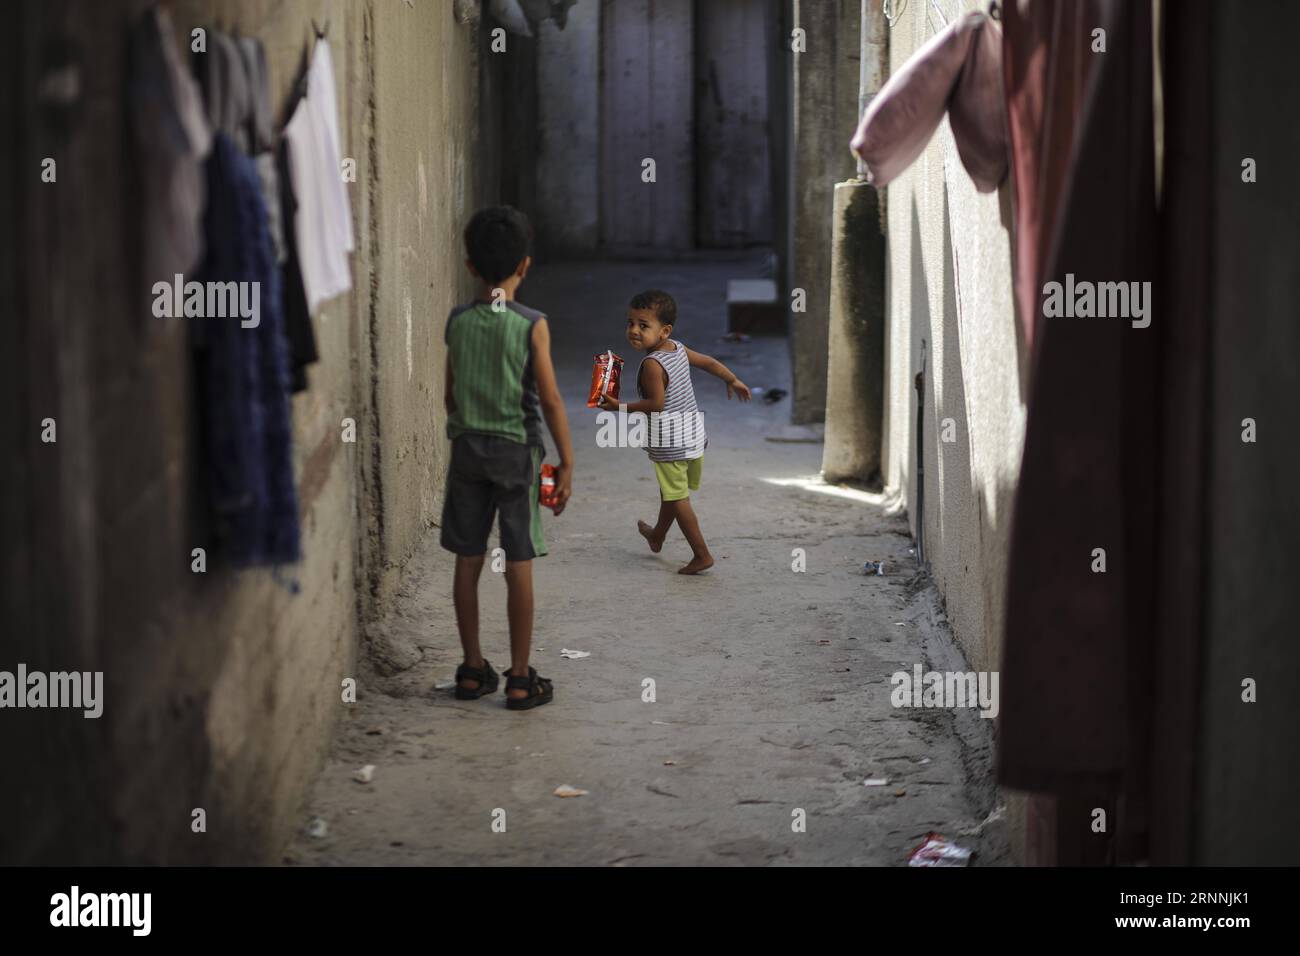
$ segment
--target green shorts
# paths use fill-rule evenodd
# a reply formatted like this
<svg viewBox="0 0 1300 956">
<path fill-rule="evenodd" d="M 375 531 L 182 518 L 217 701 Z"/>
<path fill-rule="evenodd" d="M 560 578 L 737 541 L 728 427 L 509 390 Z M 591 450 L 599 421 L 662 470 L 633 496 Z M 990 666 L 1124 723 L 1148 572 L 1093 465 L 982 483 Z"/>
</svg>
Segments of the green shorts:
<svg viewBox="0 0 1300 956">
<path fill-rule="evenodd" d="M 654 462 L 655 473 L 661 490 L 661 499 L 667 502 L 681 500 L 689 497 L 689 491 L 699 490 L 703 459 L 702 456 L 694 459 L 663 462 Z"/>
</svg>

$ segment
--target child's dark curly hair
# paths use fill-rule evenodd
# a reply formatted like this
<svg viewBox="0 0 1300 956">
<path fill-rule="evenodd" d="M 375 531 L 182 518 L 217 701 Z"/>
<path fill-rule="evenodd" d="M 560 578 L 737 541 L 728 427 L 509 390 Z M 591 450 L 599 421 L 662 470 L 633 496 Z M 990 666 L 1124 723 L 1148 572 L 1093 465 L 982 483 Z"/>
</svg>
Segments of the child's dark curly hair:
<svg viewBox="0 0 1300 956">
<path fill-rule="evenodd" d="M 661 325 L 677 325 L 677 309 L 675 301 L 668 293 L 658 290 L 647 290 L 634 295 L 628 305 L 632 309 L 653 311 Z"/>
</svg>

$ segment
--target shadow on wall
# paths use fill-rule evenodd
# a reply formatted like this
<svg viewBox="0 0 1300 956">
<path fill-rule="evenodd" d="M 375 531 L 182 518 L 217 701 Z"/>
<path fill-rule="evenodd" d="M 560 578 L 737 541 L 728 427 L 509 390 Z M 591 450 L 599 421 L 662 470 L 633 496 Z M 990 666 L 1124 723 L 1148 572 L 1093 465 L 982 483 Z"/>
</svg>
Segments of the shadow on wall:
<svg viewBox="0 0 1300 956">
<path fill-rule="evenodd" d="M 921 222 L 915 197 L 911 208 L 911 382 L 924 361 L 920 436 L 921 462 L 906 479 L 912 508 L 915 534 L 923 541 L 925 558 L 939 585 L 954 630 L 971 664 L 979 669 L 996 669 L 1000 654 L 1010 517 L 1016 484 L 996 475 L 977 475 L 973 467 L 976 436 L 971 426 L 964 348 L 974 343 L 962 341 L 960 308 L 957 298 L 959 265 L 955 253 L 948 193 L 945 187 L 942 211 L 942 328 L 935 328 L 921 243 Z M 909 399 L 911 429 L 908 438 L 908 465 L 918 461 L 917 394 L 913 387 Z M 940 379 L 936 379 L 934 337 L 939 337 Z M 1023 338 L 1017 330 L 1017 361 L 1023 369 Z M 1019 384 L 1022 400 L 1025 384 L 1021 374 Z M 1017 325 L 1014 315 L 1000 318 Z"/>
<path fill-rule="evenodd" d="M 911 205 L 910 253 L 909 274 L 911 282 L 909 366 L 908 387 L 908 423 L 907 456 L 903 466 L 909 513 L 909 520 L 919 548 L 918 555 L 924 554 L 923 503 L 919 497 L 918 465 L 918 393 L 914 385 L 916 374 L 928 375 L 928 369 L 922 370 L 922 361 L 927 345 L 926 336 L 931 323 L 928 292 L 921 242 L 921 228 L 917 203 L 913 194 Z"/>
<path fill-rule="evenodd" d="M 1011 191 L 1011 179 L 1009 175 L 998 189 L 1000 223 L 1005 231 L 1008 255 L 1008 260 L 1012 265 L 1012 320 L 1016 344 L 1018 376 L 1017 376 L 1019 400 L 1023 409 L 1029 399 L 1029 380 L 1031 369 L 1030 355 L 1025 337 L 1024 323 L 1018 312 L 1019 306 L 1018 297 L 1014 294 L 1016 253 L 1015 247 L 1013 205 Z"/>
</svg>

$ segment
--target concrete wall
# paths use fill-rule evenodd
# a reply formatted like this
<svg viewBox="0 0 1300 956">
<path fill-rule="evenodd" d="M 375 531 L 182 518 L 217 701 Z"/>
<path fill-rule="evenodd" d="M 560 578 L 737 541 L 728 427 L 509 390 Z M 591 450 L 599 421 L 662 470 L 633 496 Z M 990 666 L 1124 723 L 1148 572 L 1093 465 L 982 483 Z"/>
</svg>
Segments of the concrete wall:
<svg viewBox="0 0 1300 956">
<path fill-rule="evenodd" d="M 792 76 L 790 110 L 790 245 L 788 271 L 789 286 L 806 292 L 806 312 L 790 312 L 790 341 L 793 379 L 792 416 L 793 423 L 821 422 L 825 416 L 834 185 L 855 176 L 856 164 L 848 147 L 858 120 L 860 1 L 856 0 L 793 0 L 793 27 L 805 31 L 806 52 L 791 53 L 788 61 Z M 790 49 L 790 36 L 785 37 L 785 48 Z"/>
<path fill-rule="evenodd" d="M 663 251 L 687 251 L 694 247 L 696 209 L 694 147 L 694 37 L 692 0 L 603 0 L 601 11 L 602 86 L 600 100 L 600 243 L 605 250 L 620 254 Z M 651 157 L 655 162 L 655 182 L 643 182 L 643 161 Z"/>
<path fill-rule="evenodd" d="M 772 137 L 783 132 L 772 111 L 773 92 L 769 69 L 781 6 L 768 0 L 577 0 L 563 32 L 550 21 L 542 23 L 537 43 L 535 96 L 537 100 L 536 219 L 539 253 L 563 257 L 610 255 L 673 257 L 702 248 L 739 247 L 773 242 L 775 180 Z M 656 182 L 642 182 L 642 160 L 655 159 Z M 528 133 L 522 125 L 515 139 Z"/>
<path fill-rule="evenodd" d="M 275 103 L 295 79 L 314 19 L 330 23 L 343 154 L 358 160 L 358 182 L 350 187 L 357 240 L 353 292 L 327 304 L 316 324 L 321 361 L 310 368 L 311 389 L 294 398 L 294 452 L 305 558 L 299 566 L 270 571 L 192 573 L 195 441 L 186 329 L 152 320 L 136 287 L 139 222 L 123 98 L 126 26 L 145 2 L 49 2 L 22 5 L 4 44 L 8 88 L 23 115 L 14 118 L 18 217 L 4 250 L 6 298 L 16 303 L 15 347 L 4 356 L 12 456 L 4 469 L 7 536 L 5 558 L 6 667 L 103 670 L 107 686 L 104 718 L 94 721 L 66 711 L 9 711 L 0 729 L 9 772 L 1 809 L 0 861 L 173 863 L 271 860 L 297 819 L 298 803 L 341 712 L 340 678 L 354 673 L 362 624 L 397 580 L 402 563 L 437 517 L 444 456 L 441 410 L 442 324 L 448 307 L 468 294 L 457 233 L 480 190 L 473 160 L 477 78 L 474 29 L 456 22 L 450 4 L 357 3 L 350 0 L 176 0 L 172 13 L 179 31 L 215 20 L 266 42 Z M 41 49 L 62 34 L 81 56 L 81 111 L 64 129 L 35 106 Z M 59 159 L 59 184 L 39 184 L 39 156 Z M 58 444 L 39 443 L 39 420 L 57 418 Z M 341 443 L 342 418 L 356 418 L 358 444 Z M 191 809 L 207 811 L 207 834 L 191 833 Z"/>
<path fill-rule="evenodd" d="M 1300 331 L 1296 318 L 1300 279 L 1295 267 L 1300 251 L 1292 212 L 1300 206 L 1300 189 L 1288 162 L 1300 148 L 1300 132 L 1293 123 L 1276 123 L 1275 96 L 1257 96 L 1257 90 L 1291 91 L 1296 85 L 1287 45 L 1297 16 L 1291 5 L 1273 1 L 1243 19 L 1228 8 L 1211 5 L 1212 121 L 1214 147 L 1211 207 L 1212 333 L 1208 414 L 1209 471 L 1206 498 L 1206 632 L 1198 718 L 1202 735 L 1196 765 L 1194 864 L 1294 866 L 1299 841 L 1289 820 L 1300 800 L 1300 766 L 1295 759 L 1295 729 L 1300 720 L 1300 698 L 1292 592 L 1300 514 L 1294 504 L 1294 477 L 1300 470 L 1297 447 Z M 1257 161 L 1257 182 L 1241 181 L 1241 163 L 1247 156 Z M 1243 418 L 1257 422 L 1256 443 L 1242 442 Z M 1244 678 L 1257 681 L 1257 702 L 1242 702 Z"/>
<path fill-rule="evenodd" d="M 457 23 L 447 3 L 422 5 L 420 9 L 375 1 L 370 8 L 373 29 L 366 60 L 374 98 L 367 117 L 374 138 L 354 137 L 370 153 L 367 209 L 369 250 L 363 260 L 372 280 L 361 323 L 369 331 L 373 401 L 370 455 L 378 468 L 378 488 L 382 497 L 369 533 L 379 532 L 378 565 L 368 578 L 378 598 L 387 597 L 401 567 L 421 539 L 440 518 L 442 485 L 448 456 L 442 386 L 446 357 L 443 326 L 450 307 L 473 296 L 474 287 L 465 267 L 461 232 L 476 204 L 478 189 L 487 190 L 497 168 L 479 161 L 476 34 L 472 26 Z"/>
<path fill-rule="evenodd" d="M 712 0 L 695 7 L 696 89 L 695 118 L 696 125 L 697 207 L 696 240 L 699 246 L 730 248 L 772 243 L 773 196 L 769 132 L 768 38 L 776 27 L 774 5 L 760 0 Z"/>
<path fill-rule="evenodd" d="M 538 190 L 536 223 L 539 249 L 556 256 L 574 256 L 594 253 L 599 239 L 599 190 L 600 120 L 600 4 L 595 0 L 579 0 L 569 11 L 565 30 L 559 30 L 553 21 L 543 21 L 538 38 L 539 136 L 537 179 L 544 187 Z"/>
<path fill-rule="evenodd" d="M 946 119 L 924 153 L 906 173 L 887 187 L 888 247 L 885 442 L 882 472 L 887 486 L 905 502 L 914 535 L 923 538 L 925 556 L 945 598 L 949 620 L 972 665 L 979 670 L 998 667 L 1011 504 L 1023 446 L 1025 399 L 1011 288 L 1009 213 L 1006 185 L 999 193 L 979 195 L 960 163 Z M 928 4 L 907 6 L 890 32 L 891 70 L 897 70 L 933 33 Z M 917 483 L 917 395 L 913 383 L 925 357 L 922 421 L 923 489 Z M 941 441 L 946 419 L 951 419 L 952 442 Z M 916 522 L 923 491 L 923 523 Z"/>
<path fill-rule="evenodd" d="M 887 492 L 905 505 L 913 535 L 924 542 L 924 555 L 943 596 L 948 620 L 971 666 L 979 671 L 999 668 L 1012 509 L 1024 438 L 1028 361 L 1017 335 L 1011 280 L 1010 200 L 1008 186 L 993 194 L 978 194 L 961 164 L 946 118 L 920 159 L 886 189 L 887 228 L 885 397 L 882 472 Z M 942 26 L 930 5 L 912 3 L 889 29 L 889 69 L 896 70 Z M 1024 802 L 1012 794 L 1009 803 L 1013 851 L 1023 860 Z M 919 453 L 917 435 L 918 397 L 913 381 L 925 362 Z M 973 8 L 973 2 L 945 2 L 948 13 Z M 946 419 L 951 419 L 951 442 L 943 442 Z M 918 483 L 918 453 L 925 471 Z"/>
</svg>

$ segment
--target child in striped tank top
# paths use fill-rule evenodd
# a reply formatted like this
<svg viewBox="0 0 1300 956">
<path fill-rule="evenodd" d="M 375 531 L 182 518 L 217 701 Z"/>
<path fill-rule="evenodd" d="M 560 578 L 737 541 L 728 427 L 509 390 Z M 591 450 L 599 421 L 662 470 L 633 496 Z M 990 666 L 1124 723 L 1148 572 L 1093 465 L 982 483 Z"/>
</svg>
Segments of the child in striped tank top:
<svg viewBox="0 0 1300 956">
<path fill-rule="evenodd" d="M 694 576 L 714 564 L 690 501 L 689 492 L 699 488 L 707 438 L 689 374 L 693 366 L 704 370 L 726 382 L 728 398 L 738 395 L 741 401 L 750 401 L 751 391 L 738 377 L 713 357 L 692 350 L 670 337 L 677 319 L 675 301 L 666 292 L 651 290 L 635 295 L 628 306 L 627 341 L 645 354 L 636 378 L 640 400 L 622 405 L 625 413 L 647 412 L 649 440 L 647 448 L 660 487 L 661 503 L 656 525 L 638 520 L 638 531 L 646 538 L 652 551 L 658 554 L 671 527 L 676 521 L 692 550 L 694 558 L 678 572 Z M 607 410 L 620 410 L 619 402 L 605 397 L 600 406 Z"/>
</svg>

